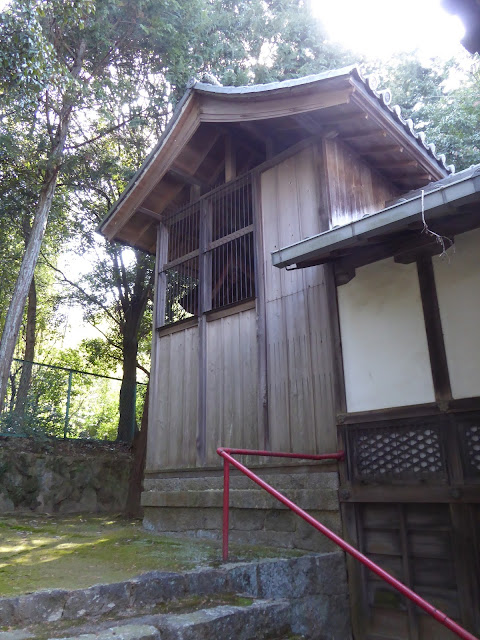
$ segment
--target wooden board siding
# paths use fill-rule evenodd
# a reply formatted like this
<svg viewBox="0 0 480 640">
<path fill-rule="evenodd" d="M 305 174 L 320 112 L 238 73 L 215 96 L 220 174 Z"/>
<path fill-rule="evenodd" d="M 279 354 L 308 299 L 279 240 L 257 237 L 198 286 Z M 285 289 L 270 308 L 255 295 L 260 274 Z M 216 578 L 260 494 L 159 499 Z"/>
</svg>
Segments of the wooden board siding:
<svg viewBox="0 0 480 640">
<path fill-rule="evenodd" d="M 475 548 L 472 543 L 478 529 L 470 516 L 477 512 L 474 505 L 434 504 L 365 504 L 355 506 L 357 517 L 358 542 L 362 551 L 380 566 L 413 589 L 428 601 L 474 633 L 478 633 L 478 596 L 478 573 L 475 563 Z M 378 638 L 386 640 L 453 640 L 456 636 L 401 596 L 393 589 L 372 573 L 353 565 L 351 569 L 361 576 L 361 588 L 367 597 L 364 603 L 363 621 L 359 625 L 359 640 Z M 461 553 L 464 548 L 469 549 L 469 553 Z M 458 519 L 462 520 L 462 526 L 458 527 Z"/>
<path fill-rule="evenodd" d="M 380 210 L 385 207 L 385 203 L 398 195 L 397 189 L 365 163 L 356 153 L 338 139 L 326 139 L 324 143 L 325 162 L 330 194 L 331 212 L 330 227 L 347 224 L 364 216 Z"/>
<path fill-rule="evenodd" d="M 263 433 L 258 428 L 257 375 L 256 316 L 255 308 L 219 319 L 207 323 L 206 370 L 206 466 L 219 465 L 219 459 L 215 449 L 220 446 L 248 448 L 263 448 Z"/>
<path fill-rule="evenodd" d="M 167 335 L 153 338 L 157 341 L 156 352 L 158 373 L 152 402 L 148 436 L 146 472 L 153 472 L 163 468 L 193 467 L 196 463 L 196 450 L 195 445 L 197 425 L 198 349 L 198 327 L 192 327 Z"/>
<path fill-rule="evenodd" d="M 329 311 L 326 293 L 325 269 L 319 266 L 297 271 L 280 270 L 272 267 L 270 252 L 321 231 L 319 211 L 319 175 L 316 148 L 310 147 L 263 173 L 261 179 L 262 230 L 264 243 L 265 302 L 268 401 L 270 445 L 273 450 L 288 451 L 317 452 L 334 451 L 336 446 L 333 354 Z"/>
</svg>

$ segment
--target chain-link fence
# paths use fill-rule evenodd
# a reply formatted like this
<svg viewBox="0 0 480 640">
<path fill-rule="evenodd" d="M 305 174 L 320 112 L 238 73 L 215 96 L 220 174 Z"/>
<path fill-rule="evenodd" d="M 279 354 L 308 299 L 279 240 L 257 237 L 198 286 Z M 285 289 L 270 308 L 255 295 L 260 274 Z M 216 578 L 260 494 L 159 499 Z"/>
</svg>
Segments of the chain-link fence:
<svg viewBox="0 0 480 640">
<path fill-rule="evenodd" d="M 116 440 L 119 417 L 119 398 L 121 379 L 58 366 L 15 359 L 10 373 L 7 393 L 3 407 L 0 413 L 0 435 L 23 436 L 40 438 L 47 437 L 104 440 Z M 145 383 L 136 383 L 136 405 L 137 423 L 140 424 L 146 387 Z M 135 424 L 131 424 L 131 437 L 133 438 Z"/>
</svg>

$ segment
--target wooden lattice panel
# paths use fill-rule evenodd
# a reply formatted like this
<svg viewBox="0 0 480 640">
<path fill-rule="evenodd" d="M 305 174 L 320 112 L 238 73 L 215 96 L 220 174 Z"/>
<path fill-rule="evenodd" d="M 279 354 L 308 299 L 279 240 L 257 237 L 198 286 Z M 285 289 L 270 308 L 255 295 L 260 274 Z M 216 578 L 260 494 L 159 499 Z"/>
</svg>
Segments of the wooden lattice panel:
<svg viewBox="0 0 480 640">
<path fill-rule="evenodd" d="M 446 482 L 447 470 L 442 435 L 442 425 L 436 425 L 429 422 L 412 424 L 388 426 L 349 427 L 347 433 L 349 447 L 350 469 L 354 480 L 390 481 L 395 479 L 410 480 L 418 480 L 424 478 L 433 478 Z"/>
<path fill-rule="evenodd" d="M 466 431 L 466 436 L 467 444 L 469 451 L 469 461 L 472 467 L 474 467 L 480 473 L 480 425 L 471 425 Z"/>
<path fill-rule="evenodd" d="M 470 421 L 461 425 L 463 433 L 462 435 L 463 445 L 463 453 L 465 472 L 468 477 L 478 476 L 480 473 L 480 419 L 472 423 Z"/>
</svg>

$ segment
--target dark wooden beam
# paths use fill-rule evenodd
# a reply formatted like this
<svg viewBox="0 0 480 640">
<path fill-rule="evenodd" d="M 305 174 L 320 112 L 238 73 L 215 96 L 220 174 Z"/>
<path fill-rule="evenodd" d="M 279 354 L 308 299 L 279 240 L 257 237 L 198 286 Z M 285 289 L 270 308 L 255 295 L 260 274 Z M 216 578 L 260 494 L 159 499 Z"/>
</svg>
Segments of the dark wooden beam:
<svg viewBox="0 0 480 640">
<path fill-rule="evenodd" d="M 432 261 L 430 257 L 421 256 L 417 261 L 417 269 L 425 324 L 433 382 L 436 400 L 441 405 L 449 402 L 452 398 L 452 394 L 442 327 Z"/>
<path fill-rule="evenodd" d="M 389 408 L 347 413 L 337 415 L 337 424 L 341 429 L 341 425 L 355 425 L 363 423 L 381 422 L 414 418 L 443 415 L 436 403 L 424 403 L 426 404 L 404 406 Z M 478 407 L 480 410 L 480 402 Z"/>
<path fill-rule="evenodd" d="M 418 167 L 419 165 L 417 161 L 413 159 L 407 158 L 409 157 L 405 157 L 401 160 L 393 162 L 389 162 L 384 168 L 385 171 L 400 169 L 408 167 Z"/>
<path fill-rule="evenodd" d="M 325 127 L 309 113 L 305 113 L 292 116 L 293 121 L 297 124 L 297 128 L 302 128 L 310 135 L 318 135 L 322 133 Z"/>
<path fill-rule="evenodd" d="M 381 130 L 370 130 L 363 132 L 359 132 L 355 134 L 348 134 L 342 137 L 343 140 L 348 143 L 352 143 L 361 142 L 367 139 L 372 138 L 384 138 L 388 135 L 385 131 Z"/>
<path fill-rule="evenodd" d="M 236 124 L 236 126 L 245 131 L 250 136 L 254 137 L 252 138 L 261 140 L 265 143 L 269 137 L 269 133 L 265 131 L 265 123 L 262 123 L 261 127 L 255 124 L 255 122 L 241 122 Z"/>
<path fill-rule="evenodd" d="M 208 189 L 208 184 L 204 181 L 182 170 L 172 166 L 169 170 L 169 174 L 175 179 L 185 184 L 193 186 L 197 186 L 203 189 Z"/>
<path fill-rule="evenodd" d="M 369 116 L 365 113 L 356 109 L 352 109 L 350 113 L 338 114 L 337 116 L 331 117 L 325 116 L 323 118 L 321 113 L 319 120 L 323 126 L 331 125 L 335 126 L 342 123 L 349 123 L 349 124 L 353 121 L 364 121 L 368 120 Z"/>
<path fill-rule="evenodd" d="M 363 502 L 380 503 L 452 503 L 456 504 L 467 503 L 480 503 L 480 493 L 477 486 L 464 485 L 460 487 L 438 486 L 430 486 L 424 483 L 416 485 L 391 485 L 383 484 L 379 485 L 351 486 L 339 492 L 339 502 L 350 502 L 359 503 Z"/>
<path fill-rule="evenodd" d="M 137 208 L 138 212 L 148 216 L 158 222 L 161 222 L 164 218 L 161 214 L 142 206 L 141 206 Z"/>
<path fill-rule="evenodd" d="M 419 254 L 423 251 L 430 254 L 441 253 L 441 248 L 437 241 L 431 236 L 419 232 L 406 232 L 396 237 L 374 237 L 363 245 L 332 251 L 326 258 L 319 260 L 313 260 L 297 263 L 299 269 L 335 261 L 335 273 L 340 279 L 345 275 L 346 279 L 342 284 L 348 282 L 354 274 L 356 268 L 393 256 L 398 263 L 409 263 L 416 260 Z"/>
<path fill-rule="evenodd" d="M 403 153 L 403 147 L 397 144 L 386 144 L 388 145 L 377 146 L 373 148 L 369 149 L 363 149 L 361 152 L 362 155 L 369 155 L 367 156 L 375 155 L 379 155 L 389 153 Z"/>
</svg>

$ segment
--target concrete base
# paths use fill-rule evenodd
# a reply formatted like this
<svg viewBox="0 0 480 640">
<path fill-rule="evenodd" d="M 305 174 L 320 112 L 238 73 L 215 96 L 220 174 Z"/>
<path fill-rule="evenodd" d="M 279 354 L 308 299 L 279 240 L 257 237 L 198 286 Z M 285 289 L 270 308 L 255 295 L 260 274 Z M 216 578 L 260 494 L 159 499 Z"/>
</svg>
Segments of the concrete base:
<svg viewBox="0 0 480 640">
<path fill-rule="evenodd" d="M 220 539 L 222 532 L 223 477 L 220 472 L 190 472 L 183 472 L 147 475 L 142 500 L 145 528 L 164 534 L 180 534 L 199 538 Z M 334 545 L 307 523 L 280 503 L 243 475 L 232 474 L 230 493 L 230 538 L 232 542 L 264 545 L 285 548 L 296 548 L 319 552 L 334 551 Z M 325 469 L 317 467 L 262 468 L 258 470 L 258 475 L 336 533 L 341 535 L 341 524 L 338 497 L 338 475 L 331 465 Z"/>
</svg>

